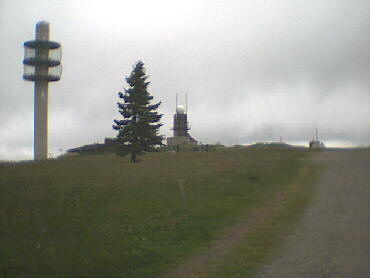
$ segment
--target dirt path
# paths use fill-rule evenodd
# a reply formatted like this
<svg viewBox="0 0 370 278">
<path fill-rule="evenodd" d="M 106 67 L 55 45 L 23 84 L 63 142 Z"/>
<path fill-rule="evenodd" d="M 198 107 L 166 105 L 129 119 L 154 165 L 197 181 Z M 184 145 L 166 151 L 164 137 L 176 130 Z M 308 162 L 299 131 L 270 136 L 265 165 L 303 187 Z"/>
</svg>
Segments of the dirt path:
<svg viewBox="0 0 370 278">
<path fill-rule="evenodd" d="M 212 244 L 196 255 L 192 256 L 173 269 L 161 276 L 161 278 L 199 278 L 207 276 L 207 273 L 213 269 L 217 264 L 222 262 L 238 245 L 243 238 L 247 237 L 249 233 L 254 231 L 256 227 L 266 219 L 271 216 L 271 211 L 282 203 L 285 198 L 283 192 L 279 192 L 271 202 L 266 204 L 261 208 L 250 212 L 245 218 L 245 220 L 232 227 L 227 231 L 219 236 Z M 304 179 L 307 174 L 305 168 L 302 168 L 298 175 L 298 180 Z"/>
<path fill-rule="evenodd" d="M 349 151 L 345 152 L 321 152 L 314 155 L 315 161 L 329 163 L 330 167 L 319 182 L 316 194 L 304 215 L 300 224 L 292 235 L 286 239 L 281 252 L 270 265 L 266 265 L 261 273 L 256 276 L 266 278 L 272 277 L 297 278 L 327 277 L 344 278 L 365 278 L 370 277 L 370 219 L 369 215 L 370 209 L 369 203 L 370 199 L 370 152 Z"/>
<path fill-rule="evenodd" d="M 202 277 L 215 265 L 219 262 L 222 262 L 225 257 L 236 247 L 241 240 L 245 237 L 260 223 L 269 215 L 271 210 L 283 200 L 283 196 L 278 195 L 272 203 L 262 209 L 257 210 L 248 216 L 248 220 L 241 222 L 232 228 L 227 232 L 221 236 L 207 248 L 203 250 L 200 254 L 191 257 L 187 260 L 161 277 L 162 278 L 197 278 Z"/>
</svg>

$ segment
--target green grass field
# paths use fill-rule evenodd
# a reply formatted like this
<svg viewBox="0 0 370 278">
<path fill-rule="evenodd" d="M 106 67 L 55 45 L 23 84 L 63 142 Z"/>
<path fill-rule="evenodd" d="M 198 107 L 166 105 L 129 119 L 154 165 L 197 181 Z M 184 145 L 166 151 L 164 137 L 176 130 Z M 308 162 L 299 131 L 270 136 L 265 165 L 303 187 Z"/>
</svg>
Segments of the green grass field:
<svg viewBox="0 0 370 278">
<path fill-rule="evenodd" d="M 307 151 L 275 148 L 253 149 L 228 149 L 213 152 L 155 153 L 142 156 L 142 163 L 130 164 L 127 158 L 121 158 L 114 155 L 95 155 L 32 163 L 0 164 L 0 277 L 104 277 L 151 278 L 156 277 L 214 240 L 220 233 L 240 220 L 250 211 L 263 206 L 274 198 L 280 192 L 288 192 L 289 202 L 274 211 L 274 218 L 267 221 L 254 236 L 263 235 L 262 240 L 270 241 L 257 255 L 246 255 L 248 247 L 256 243 L 246 241 L 227 259 L 233 261 L 242 256 L 255 263 L 248 268 L 255 269 L 267 256 L 269 250 L 274 247 L 285 226 L 289 227 L 290 219 L 297 219 L 300 213 L 288 214 L 291 209 L 301 211 L 309 196 L 302 191 L 294 189 L 303 166 L 314 176 L 316 169 L 307 166 Z M 247 266 L 241 262 L 232 271 L 226 263 L 218 269 L 228 277 L 227 273 Z M 279 232 L 272 234 L 271 229 Z M 280 226 L 276 225 L 277 218 Z"/>
</svg>

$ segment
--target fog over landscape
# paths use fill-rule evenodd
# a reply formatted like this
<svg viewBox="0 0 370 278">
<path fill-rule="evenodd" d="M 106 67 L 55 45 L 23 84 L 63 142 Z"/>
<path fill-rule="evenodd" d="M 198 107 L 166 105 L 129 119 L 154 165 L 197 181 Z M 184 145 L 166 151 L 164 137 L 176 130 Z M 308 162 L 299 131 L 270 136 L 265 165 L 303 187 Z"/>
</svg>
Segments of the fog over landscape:
<svg viewBox="0 0 370 278">
<path fill-rule="evenodd" d="M 176 93 L 180 104 L 185 104 L 185 93 L 188 93 L 188 115 L 191 136 L 203 143 L 246 144 L 258 141 L 279 141 L 280 135 L 286 143 L 307 145 L 318 127 L 320 139 L 328 146 L 364 146 L 370 144 L 370 63 L 368 26 L 370 10 L 370 2 L 366 0 L 262 1 L 213 1 L 209 0 L 187 1 L 144 1 L 0 0 L 0 160 L 32 159 L 33 155 L 33 82 L 23 81 L 23 42 L 34 39 L 36 21 L 45 20 L 50 21 L 50 39 L 62 43 L 63 74 L 60 81 L 49 84 L 49 152 L 55 156 L 62 150 L 96 142 L 103 142 L 105 137 L 113 137 L 117 134 L 112 128 L 113 120 L 119 117 L 117 108 L 118 94 L 127 84 L 124 78 L 129 75 L 135 62 L 141 59 L 145 64 L 150 80 L 149 92 L 154 96 L 154 101 L 162 101 L 159 111 L 163 113 L 161 133 L 167 137 L 171 136 Z"/>
</svg>

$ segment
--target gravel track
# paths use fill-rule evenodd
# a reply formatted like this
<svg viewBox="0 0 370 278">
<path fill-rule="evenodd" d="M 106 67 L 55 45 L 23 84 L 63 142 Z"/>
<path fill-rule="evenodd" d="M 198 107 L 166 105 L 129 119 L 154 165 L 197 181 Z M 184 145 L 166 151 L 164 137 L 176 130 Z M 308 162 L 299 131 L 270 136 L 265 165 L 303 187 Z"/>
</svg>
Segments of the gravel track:
<svg viewBox="0 0 370 278">
<path fill-rule="evenodd" d="M 326 277 L 345 278 L 370 278 L 370 219 L 369 215 L 370 187 L 370 151 L 327 151 L 314 153 L 311 158 L 318 163 L 325 163 L 329 167 L 320 180 L 314 197 L 307 209 L 300 223 L 292 235 L 288 237 L 282 245 L 281 252 L 273 259 L 269 265 L 265 265 L 257 277 L 266 278 L 272 277 L 277 278 L 322 278 Z"/>
</svg>

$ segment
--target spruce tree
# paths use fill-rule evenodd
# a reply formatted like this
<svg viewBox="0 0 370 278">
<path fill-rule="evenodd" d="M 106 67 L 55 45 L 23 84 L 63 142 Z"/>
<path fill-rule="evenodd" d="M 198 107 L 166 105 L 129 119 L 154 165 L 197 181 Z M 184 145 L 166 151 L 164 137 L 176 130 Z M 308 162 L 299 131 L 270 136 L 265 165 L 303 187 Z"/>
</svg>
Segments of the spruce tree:
<svg viewBox="0 0 370 278">
<path fill-rule="evenodd" d="M 163 114 L 158 114 L 157 109 L 161 103 L 151 104 L 153 97 L 149 94 L 147 87 L 151 83 L 147 81 L 148 77 L 145 73 L 144 65 L 142 61 L 138 61 L 133 67 L 133 70 L 130 76 L 125 78 L 129 86 L 129 87 L 122 92 L 118 93 L 120 99 L 123 99 L 123 102 L 117 102 L 120 115 L 122 115 L 122 119 L 114 120 L 113 129 L 118 131 L 117 138 L 117 154 L 124 156 L 131 153 L 131 162 L 137 162 L 137 155 L 146 151 L 148 152 L 153 151 L 156 145 L 162 145 L 162 136 L 158 135 L 159 129 L 161 125 L 160 120 Z"/>
</svg>

